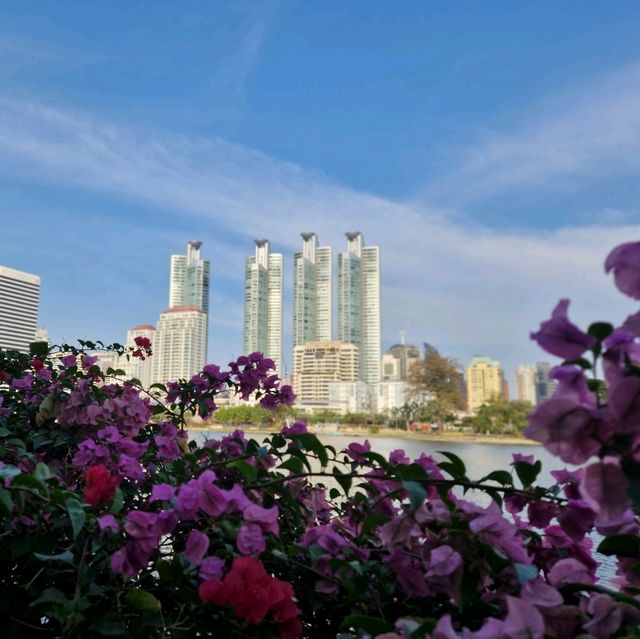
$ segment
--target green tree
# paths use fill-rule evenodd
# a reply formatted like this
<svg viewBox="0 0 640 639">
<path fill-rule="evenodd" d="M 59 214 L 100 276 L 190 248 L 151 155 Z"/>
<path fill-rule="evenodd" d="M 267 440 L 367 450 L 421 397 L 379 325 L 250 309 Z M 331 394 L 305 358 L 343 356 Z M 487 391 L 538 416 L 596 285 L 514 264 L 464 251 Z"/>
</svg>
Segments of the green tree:
<svg viewBox="0 0 640 639">
<path fill-rule="evenodd" d="M 522 433 L 528 422 L 527 418 L 533 406 L 528 402 L 519 400 L 515 401 L 507 401 L 499 399 L 494 399 L 481 406 L 478 410 L 476 416 L 473 421 L 475 430 L 482 433 L 501 434 L 508 432 L 513 432 Z"/>
</svg>

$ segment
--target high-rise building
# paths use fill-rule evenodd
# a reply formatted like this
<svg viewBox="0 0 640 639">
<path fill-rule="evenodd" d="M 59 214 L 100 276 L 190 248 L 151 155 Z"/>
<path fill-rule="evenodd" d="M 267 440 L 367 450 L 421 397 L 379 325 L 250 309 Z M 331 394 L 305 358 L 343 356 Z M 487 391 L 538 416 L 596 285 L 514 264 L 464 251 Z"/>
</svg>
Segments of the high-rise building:
<svg viewBox="0 0 640 639">
<path fill-rule="evenodd" d="M 169 300 L 169 308 L 180 306 L 196 306 L 208 315 L 209 311 L 210 261 L 202 260 L 200 255 L 201 241 L 190 240 L 187 244 L 187 255 L 171 255 L 171 263 Z"/>
<path fill-rule="evenodd" d="M 154 364 L 157 360 L 157 352 L 158 346 L 156 336 L 160 334 L 152 324 L 138 324 L 128 331 L 126 346 L 137 348 L 134 340 L 138 337 L 143 337 L 149 339 L 152 345 L 153 355 L 144 359 L 144 360 L 130 356 L 128 361 L 124 355 L 120 360 L 119 365 L 125 372 L 128 379 L 135 379 L 139 380 L 144 388 L 148 388 L 155 381 L 161 381 L 154 379 Z M 174 380 L 167 378 L 162 383 Z M 180 376 L 173 378 L 176 379 Z"/>
<path fill-rule="evenodd" d="M 331 341 L 327 342 L 313 342 L 294 347 L 294 364 L 293 385 L 297 406 L 310 408 L 319 407 L 327 407 L 329 400 L 329 382 L 356 382 L 358 378 L 358 351 L 355 345 L 342 342 Z"/>
<path fill-rule="evenodd" d="M 536 388 L 536 373 L 534 367 L 530 365 L 519 365 L 516 370 L 517 399 L 521 401 L 525 401 L 535 405 L 537 397 Z"/>
<path fill-rule="evenodd" d="M 420 351 L 417 346 L 406 344 L 402 339 L 400 344 L 395 344 L 389 348 L 382 358 L 382 379 L 392 381 L 406 381 L 411 368 L 420 361 Z"/>
<path fill-rule="evenodd" d="M 275 362 L 277 372 L 282 373 L 282 316 L 283 294 L 283 255 L 270 253 L 268 240 L 256 239 L 255 255 L 247 258 L 245 266 L 245 297 L 243 350 L 245 354 L 258 351 Z"/>
<path fill-rule="evenodd" d="M 466 369 L 468 410 L 474 411 L 484 404 L 493 399 L 501 399 L 503 396 L 503 375 L 502 368 L 500 363 L 487 357 L 475 356 Z"/>
<path fill-rule="evenodd" d="M 293 340 L 294 346 L 304 345 L 309 342 L 330 341 L 332 337 L 332 248 L 327 246 L 318 246 L 318 236 L 312 232 L 306 232 L 301 234 L 303 241 L 302 250 L 295 253 L 294 260 Z"/>
<path fill-rule="evenodd" d="M 40 290 L 40 278 L 41 277 L 0 265 L 0 348 L 25 352 L 29 352 L 29 344 L 35 340 L 37 325 Z"/>
<path fill-rule="evenodd" d="M 551 397 L 555 391 L 558 383 L 550 377 L 551 365 L 547 362 L 538 362 L 536 365 L 536 390 L 537 404 Z"/>
<path fill-rule="evenodd" d="M 347 250 L 338 255 L 338 339 L 358 347 L 360 379 L 372 385 L 380 380 L 381 346 L 380 321 L 380 261 L 379 246 L 365 247 L 362 234 L 358 232 L 347 232 Z"/>
<path fill-rule="evenodd" d="M 190 305 L 171 307 L 161 314 L 155 333 L 155 342 L 150 333 L 144 334 L 152 339 L 152 346 L 153 354 L 151 361 L 153 367 L 152 378 L 154 382 L 167 383 L 181 378 L 188 379 L 201 370 L 205 364 L 206 354 L 206 344 L 207 316 L 198 306 Z"/>
</svg>

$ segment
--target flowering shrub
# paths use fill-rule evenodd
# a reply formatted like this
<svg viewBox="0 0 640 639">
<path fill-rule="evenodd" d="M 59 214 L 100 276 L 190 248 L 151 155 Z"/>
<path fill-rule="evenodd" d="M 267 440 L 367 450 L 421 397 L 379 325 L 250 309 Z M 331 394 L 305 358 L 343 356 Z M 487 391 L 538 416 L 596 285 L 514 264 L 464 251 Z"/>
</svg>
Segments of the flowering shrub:
<svg viewBox="0 0 640 639">
<path fill-rule="evenodd" d="M 553 471 L 554 486 L 535 486 L 542 465 L 532 456 L 515 454 L 510 469 L 498 469 L 478 480 L 469 480 L 463 460 L 448 452 L 411 459 L 400 449 L 383 458 L 368 443 L 352 443 L 342 451 L 323 444 L 301 424 L 292 424 L 258 443 L 239 430 L 219 439 L 190 442 L 185 427 L 190 415 L 209 416 L 216 408 L 216 395 L 229 389 L 268 408 L 293 402 L 292 392 L 273 373 L 273 363 L 257 352 L 231 363 L 227 370 L 208 364 L 199 375 L 145 391 L 134 381 L 119 382 L 117 371 L 101 372 L 91 354 L 99 344 L 83 342 L 63 357 L 51 358 L 43 344 L 34 344 L 30 355 L 0 351 L 0 598 L 5 636 L 12 637 L 219 637 L 431 639 L 507 639 L 555 637 L 636 637 L 640 614 L 640 533 L 636 512 L 640 488 L 640 314 L 628 318 L 619 328 L 599 321 L 583 331 L 567 319 L 568 301 L 563 299 L 533 338 L 547 351 L 565 360 L 552 372 L 559 385 L 554 396 L 533 411 L 526 433 L 567 464 L 586 466 Z M 640 299 L 640 242 L 617 247 L 605 261 L 621 291 Z M 611 585 L 598 584 L 593 532 L 600 534 L 599 552 L 617 558 L 616 575 Z M 152 346 L 148 341 L 135 344 L 131 356 L 148 357 Z"/>
</svg>

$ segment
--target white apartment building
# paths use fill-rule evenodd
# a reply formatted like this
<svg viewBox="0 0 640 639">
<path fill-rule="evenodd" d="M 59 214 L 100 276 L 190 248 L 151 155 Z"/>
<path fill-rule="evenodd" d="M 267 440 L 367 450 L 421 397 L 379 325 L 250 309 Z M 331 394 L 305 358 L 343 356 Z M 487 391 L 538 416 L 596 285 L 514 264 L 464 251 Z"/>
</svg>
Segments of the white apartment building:
<svg viewBox="0 0 640 639">
<path fill-rule="evenodd" d="M 517 400 L 526 401 L 535 406 L 537 400 L 536 385 L 536 371 L 534 367 L 530 365 L 519 365 L 516 370 L 516 380 Z"/>
<path fill-rule="evenodd" d="M 397 380 L 391 381 L 381 381 L 374 387 L 375 391 L 374 404 L 375 412 L 389 415 L 393 410 L 401 408 L 406 404 L 409 390 L 408 382 Z"/>
<path fill-rule="evenodd" d="M 128 361 L 126 357 L 121 357 L 118 366 L 125 371 L 127 379 L 135 379 L 139 380 L 144 388 L 148 388 L 154 381 L 154 364 L 156 357 L 156 352 L 157 330 L 153 325 L 147 324 L 139 324 L 128 331 L 126 346 L 136 348 L 135 338 L 140 337 L 144 337 L 149 339 L 151 343 L 151 349 L 154 354 L 144 360 L 130 356 Z"/>
<path fill-rule="evenodd" d="M 359 364 L 358 351 L 356 345 L 334 341 L 327 342 L 313 342 L 294 347 L 294 360 L 293 389 L 296 396 L 296 405 L 305 409 L 327 408 L 329 404 L 329 383 L 334 382 L 358 382 L 358 368 Z"/>
<path fill-rule="evenodd" d="M 341 414 L 354 413 L 369 413 L 373 412 L 373 406 L 370 386 L 361 381 L 332 381 L 327 383 L 328 393 L 328 401 L 327 408 L 335 411 Z"/>
<path fill-rule="evenodd" d="M 150 360 L 153 368 L 152 376 L 153 382 L 165 383 L 182 378 L 187 379 L 202 370 L 205 364 L 206 354 L 207 315 L 198 306 L 177 306 L 166 310 L 161 315 L 155 333 L 155 342 L 151 337 L 153 354 Z"/>
<path fill-rule="evenodd" d="M 318 236 L 312 232 L 306 232 L 301 234 L 303 241 L 302 250 L 294 254 L 293 346 L 303 345 L 309 342 L 328 341 L 332 340 L 332 296 L 333 292 L 332 279 L 332 248 L 327 246 L 318 246 Z"/>
<path fill-rule="evenodd" d="M 245 265 L 245 297 L 243 350 L 246 355 L 257 350 L 275 362 L 277 372 L 282 373 L 282 317 L 283 295 L 283 254 L 270 253 L 268 240 L 256 239 L 255 255 L 247 258 Z"/>
<path fill-rule="evenodd" d="M 380 255 L 378 246 L 365 247 L 363 235 L 358 232 L 347 232 L 347 250 L 338 255 L 338 340 L 356 345 L 359 352 L 359 379 L 369 384 L 376 384 L 380 379 L 381 347 L 380 298 Z"/>
<path fill-rule="evenodd" d="M 0 348 L 25 352 L 29 352 L 29 344 L 35 340 L 37 325 L 40 291 L 40 277 L 35 275 L 0 265 Z"/>
</svg>

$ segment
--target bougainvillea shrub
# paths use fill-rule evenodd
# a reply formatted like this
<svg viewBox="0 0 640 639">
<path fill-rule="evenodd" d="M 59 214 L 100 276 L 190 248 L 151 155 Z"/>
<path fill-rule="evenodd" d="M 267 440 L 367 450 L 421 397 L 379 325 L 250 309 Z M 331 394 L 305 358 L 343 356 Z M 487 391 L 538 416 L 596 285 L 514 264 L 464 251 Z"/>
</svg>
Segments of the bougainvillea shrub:
<svg viewBox="0 0 640 639">
<path fill-rule="evenodd" d="M 190 440 L 185 426 L 194 414 L 207 418 L 216 410 L 216 397 L 227 389 L 270 409 L 293 401 L 292 391 L 274 375 L 273 362 L 256 353 L 238 358 L 225 369 L 210 364 L 194 377 L 142 390 L 136 380 L 123 381 L 119 371 L 101 372 L 94 354 L 103 344 L 87 342 L 60 348 L 64 355 L 53 357 L 45 344 L 35 343 L 29 355 L 0 351 L 0 597 L 4 637 L 221 637 L 431 639 L 541 639 L 545 637 L 640 637 L 640 530 L 636 513 L 640 493 L 640 314 L 629 317 L 618 327 L 600 321 L 583 330 L 568 320 L 568 300 L 562 300 L 533 337 L 544 350 L 562 359 L 552 373 L 558 384 L 556 393 L 532 412 L 526 434 L 559 458 L 550 488 L 535 485 L 542 465 L 531 455 L 514 454 L 512 465 L 471 481 L 463 460 L 448 452 L 411 459 L 400 449 L 383 458 L 367 443 L 350 443 L 342 451 L 325 445 L 301 423 L 290 424 L 260 442 L 239 431 L 199 444 Z M 640 299 L 640 242 L 617 246 L 604 263 L 622 293 Z M 596 539 L 598 552 L 616 559 L 616 575 L 605 585 L 597 581 Z M 133 357 L 150 357 L 152 345 L 147 340 L 128 350 L 116 344 L 105 348 Z"/>
</svg>

